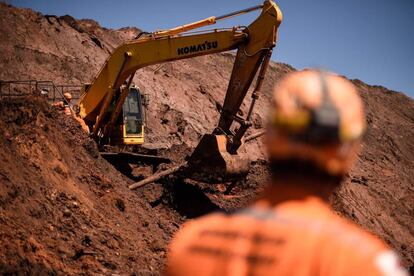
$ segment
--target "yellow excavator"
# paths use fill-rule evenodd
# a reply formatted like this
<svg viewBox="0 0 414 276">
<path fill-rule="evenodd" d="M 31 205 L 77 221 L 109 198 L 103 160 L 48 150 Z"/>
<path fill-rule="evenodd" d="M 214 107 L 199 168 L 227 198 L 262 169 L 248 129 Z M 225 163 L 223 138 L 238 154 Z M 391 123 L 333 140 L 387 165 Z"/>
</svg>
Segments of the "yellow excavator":
<svg viewBox="0 0 414 276">
<path fill-rule="evenodd" d="M 79 115 L 88 127 L 92 136 L 102 143 L 135 145 L 144 143 L 144 126 L 142 112 L 142 95 L 138 88 L 131 86 L 132 80 L 136 71 L 143 67 L 169 61 L 173 61 L 232 50 L 237 50 L 233 68 L 226 95 L 220 111 L 220 118 L 217 126 L 211 134 L 205 134 L 189 159 L 188 163 L 192 170 L 215 177 L 220 177 L 239 174 L 246 171 L 246 162 L 236 154 L 242 143 L 242 138 L 251 124 L 250 119 L 276 42 L 278 28 L 282 20 L 282 14 L 278 6 L 272 0 L 266 0 L 260 5 L 218 17 L 213 16 L 206 19 L 167 30 L 161 30 L 150 33 L 142 33 L 134 40 L 126 43 L 115 49 L 90 85 L 86 85 L 79 101 Z M 261 9 L 260 15 L 249 26 L 239 26 L 231 28 L 196 31 L 192 30 L 213 24 L 220 20 Z M 249 110 L 245 119 L 239 116 L 238 111 L 257 72 L 257 81 L 253 92 Z M 236 129 L 233 125 L 234 121 L 240 125 Z"/>
</svg>

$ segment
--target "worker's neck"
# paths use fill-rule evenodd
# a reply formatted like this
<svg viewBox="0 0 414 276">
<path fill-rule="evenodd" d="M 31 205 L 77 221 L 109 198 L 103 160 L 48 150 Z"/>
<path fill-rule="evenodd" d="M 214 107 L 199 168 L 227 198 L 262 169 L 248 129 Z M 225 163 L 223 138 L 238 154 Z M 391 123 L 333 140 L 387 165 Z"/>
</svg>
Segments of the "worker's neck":
<svg viewBox="0 0 414 276">
<path fill-rule="evenodd" d="M 310 197 L 317 197 L 323 201 L 328 202 L 330 196 L 335 189 L 339 181 L 335 181 L 335 183 L 327 181 L 326 182 L 320 181 L 315 180 L 311 178 L 301 177 L 296 176 L 291 178 L 289 177 L 284 177 L 284 179 L 273 179 L 268 187 L 264 189 L 260 198 L 261 199 L 267 201 L 269 204 L 274 205 L 288 201 L 295 200 L 303 200 Z"/>
</svg>

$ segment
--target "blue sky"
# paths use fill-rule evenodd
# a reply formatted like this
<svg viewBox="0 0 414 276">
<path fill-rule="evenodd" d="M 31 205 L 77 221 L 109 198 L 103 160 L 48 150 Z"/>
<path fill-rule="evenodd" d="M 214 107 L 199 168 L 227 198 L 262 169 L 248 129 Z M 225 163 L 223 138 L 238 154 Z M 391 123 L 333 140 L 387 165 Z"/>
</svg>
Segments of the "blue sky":
<svg viewBox="0 0 414 276">
<path fill-rule="evenodd" d="M 278 45 L 273 54 L 273 60 L 290 64 L 298 69 L 309 67 L 318 67 L 334 71 L 350 78 L 358 78 L 370 84 L 382 85 L 390 89 L 403 92 L 414 98 L 414 0 L 350 0 L 344 1 L 322 0 L 281 0 L 277 2 L 284 14 L 284 20 L 280 28 Z M 76 18 L 91 18 L 108 28 L 118 28 L 128 26 L 135 26 L 148 31 L 172 27 L 195 21 L 213 15 L 217 16 L 262 3 L 261 0 L 216 0 L 200 1 L 178 0 L 174 1 L 126 0 L 122 1 L 104 0 L 9 0 L 8 3 L 20 7 L 28 7 L 46 14 L 64 15 L 69 14 Z M 221 27 L 239 25 L 247 25 L 257 16 L 257 12 L 230 19 L 214 26 Z"/>
</svg>

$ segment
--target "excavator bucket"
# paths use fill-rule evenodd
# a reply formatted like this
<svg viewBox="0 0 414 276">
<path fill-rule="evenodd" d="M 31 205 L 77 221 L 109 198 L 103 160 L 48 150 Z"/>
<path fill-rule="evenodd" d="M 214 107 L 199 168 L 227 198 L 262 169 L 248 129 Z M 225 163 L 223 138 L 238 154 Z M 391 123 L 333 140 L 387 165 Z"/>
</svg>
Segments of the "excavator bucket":
<svg viewBox="0 0 414 276">
<path fill-rule="evenodd" d="M 192 154 L 187 161 L 188 166 L 184 173 L 189 177 L 196 180 L 213 183 L 219 183 L 225 181 L 229 181 L 243 177 L 247 175 L 250 165 L 250 161 L 248 158 L 235 154 L 231 154 L 226 150 L 227 138 L 223 135 L 205 134 L 202 138 Z"/>
</svg>

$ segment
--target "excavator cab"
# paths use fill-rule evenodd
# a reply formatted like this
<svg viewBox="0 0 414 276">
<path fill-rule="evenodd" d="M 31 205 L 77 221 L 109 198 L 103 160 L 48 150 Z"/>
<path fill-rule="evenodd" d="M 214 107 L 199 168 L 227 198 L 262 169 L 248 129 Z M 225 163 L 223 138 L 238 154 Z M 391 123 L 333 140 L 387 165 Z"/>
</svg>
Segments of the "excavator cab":
<svg viewBox="0 0 414 276">
<path fill-rule="evenodd" d="M 144 143 L 144 117 L 142 101 L 142 95 L 138 87 L 134 86 L 129 89 L 128 94 L 123 105 L 123 144 L 130 145 L 139 145 Z"/>
<path fill-rule="evenodd" d="M 100 146 L 108 145 L 140 145 L 144 144 L 144 136 L 145 118 L 144 107 L 146 104 L 147 100 L 138 87 L 133 85 L 129 88 L 125 87 L 118 91 L 117 96 L 113 101 L 109 108 L 110 114 L 115 114 L 113 123 L 110 123 L 110 116 L 106 116 L 103 120 L 105 120 L 107 125 L 111 125 L 111 130 L 107 132 L 110 135 L 98 135 L 98 142 Z M 119 100 L 121 96 L 123 100 Z"/>
</svg>

